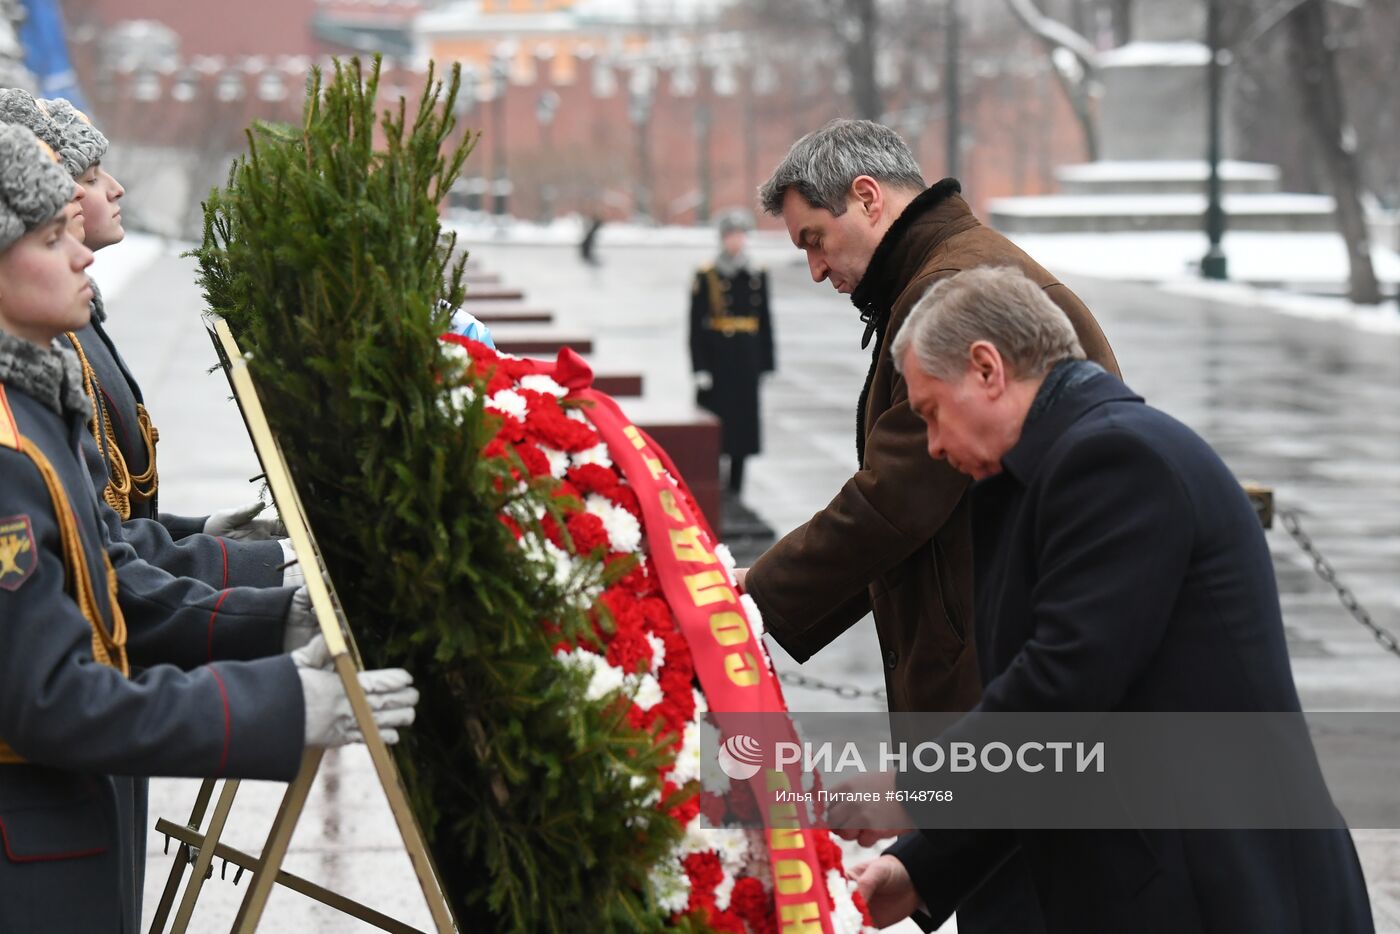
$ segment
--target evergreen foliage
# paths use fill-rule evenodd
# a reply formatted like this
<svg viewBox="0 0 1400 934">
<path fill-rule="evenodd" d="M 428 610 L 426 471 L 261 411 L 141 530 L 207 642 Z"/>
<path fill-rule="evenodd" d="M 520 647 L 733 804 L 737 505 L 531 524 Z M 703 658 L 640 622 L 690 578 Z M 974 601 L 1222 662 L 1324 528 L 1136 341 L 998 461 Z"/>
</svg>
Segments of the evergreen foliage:
<svg viewBox="0 0 1400 934">
<path fill-rule="evenodd" d="M 378 114 L 379 62 L 365 74 L 356 60 L 311 76 L 302 127 L 258 125 L 248 132 L 249 150 L 205 205 L 205 233 L 196 254 L 209 307 L 226 319 L 243 348 L 367 665 L 406 667 L 423 691 L 416 724 L 404 733 L 395 755 L 463 931 L 659 930 L 665 922 L 647 896 L 647 869 L 675 844 L 680 828 L 654 806 L 665 751 L 656 738 L 630 729 L 623 704 L 586 701 L 580 677 L 554 661 L 552 643 L 588 632 L 585 593 L 604 573 L 596 563 L 564 588 L 517 547 L 498 514 L 532 517 L 549 507 L 551 480 L 518 485 L 499 461 L 478 456 L 495 432 L 479 393 L 447 394 L 443 386 L 460 378 L 461 367 L 437 339 L 463 295 L 463 262 L 439 227 L 437 208 L 477 140 L 475 133 L 453 134 L 458 71 L 446 83 L 430 79 L 414 110 L 404 103 Z"/>
</svg>

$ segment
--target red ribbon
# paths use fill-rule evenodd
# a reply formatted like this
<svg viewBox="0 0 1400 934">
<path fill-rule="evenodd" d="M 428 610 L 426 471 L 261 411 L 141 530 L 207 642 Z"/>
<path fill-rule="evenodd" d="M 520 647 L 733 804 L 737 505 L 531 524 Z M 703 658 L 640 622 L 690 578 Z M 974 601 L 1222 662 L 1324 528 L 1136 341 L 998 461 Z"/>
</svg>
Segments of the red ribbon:
<svg viewBox="0 0 1400 934">
<path fill-rule="evenodd" d="M 594 403 L 583 411 L 609 448 L 610 456 L 637 495 L 641 505 L 648 542 L 650 563 L 691 651 L 698 680 L 723 730 L 723 713 L 781 713 L 787 710 L 778 682 L 750 628 L 738 592 L 715 552 L 716 540 L 680 476 L 662 450 L 641 430 L 632 425 L 612 398 L 590 388 L 576 388 L 570 396 Z M 749 782 L 762 811 L 774 880 L 774 891 L 780 932 L 833 932 L 825 880 L 805 806 L 776 800 L 778 790 L 805 791 L 797 764 L 781 770 L 765 765 Z M 762 718 L 765 744 L 777 740 L 796 742 L 796 734 L 785 717 L 777 728 L 770 718 Z M 558 363 L 576 380 L 581 359 L 566 360 L 564 351 Z M 751 732 L 758 717 L 743 720 Z"/>
</svg>

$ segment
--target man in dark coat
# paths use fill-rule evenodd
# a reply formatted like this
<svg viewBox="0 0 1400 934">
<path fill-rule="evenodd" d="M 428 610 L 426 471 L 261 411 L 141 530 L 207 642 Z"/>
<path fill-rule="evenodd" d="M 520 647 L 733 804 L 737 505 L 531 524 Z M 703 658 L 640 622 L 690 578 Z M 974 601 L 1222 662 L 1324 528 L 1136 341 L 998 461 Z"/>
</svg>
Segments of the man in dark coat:
<svg viewBox="0 0 1400 934">
<path fill-rule="evenodd" d="M 857 408 L 857 471 L 822 511 L 778 542 L 747 571 L 743 582 L 762 610 L 768 632 L 799 661 L 805 661 L 872 610 L 883 653 L 891 711 L 965 711 L 977 702 L 981 687 L 972 642 L 972 561 L 966 477 L 928 456 L 922 422 L 909 406 L 907 385 L 894 368 L 888 348 L 910 309 L 930 286 L 966 268 L 1006 264 L 1021 269 L 1069 316 L 1090 358 L 1117 372 L 1115 357 L 1096 321 L 1074 293 L 1005 238 L 980 223 L 961 196 L 958 182 L 949 178 L 927 188 L 908 145 L 889 128 L 866 121 L 839 120 L 799 140 L 759 193 L 765 210 L 782 217 L 796 246 L 806 252 L 812 277 L 850 295 L 866 326 L 862 347 L 874 345 L 871 369 Z M 1003 930 L 1035 931 L 1015 907 L 1026 903 L 995 883 L 958 914 L 965 934 Z M 925 844 L 913 834 L 895 846 L 897 855 Z"/>
<path fill-rule="evenodd" d="M 697 403 L 715 414 L 722 423 L 722 450 L 728 460 L 728 488 L 733 494 L 741 494 L 746 458 L 761 451 L 759 388 L 762 375 L 774 371 L 774 344 L 766 271 L 754 267 L 746 252 L 747 234 L 753 223 L 746 211 L 724 214 L 719 223 L 721 250 L 714 263 L 698 270 L 692 283 L 690 317 L 690 351 L 698 388 Z"/>
<path fill-rule="evenodd" d="M 1120 380 L 1088 361 L 1066 317 L 1031 280 L 1013 269 L 978 269 L 941 283 L 916 304 L 891 351 L 907 382 L 912 409 L 927 423 L 927 450 L 974 479 L 977 655 L 985 690 L 973 712 L 1298 712 L 1300 706 L 1289 663 L 1271 557 L 1253 508 L 1229 469 L 1198 435 L 1133 394 Z M 872 907 L 886 923 L 892 906 L 922 902 L 934 922 L 944 918 L 979 875 L 1018 846 L 1031 870 L 1049 934 L 1224 934 L 1245 931 L 1327 931 L 1331 934 L 1369 934 L 1373 927 L 1364 878 L 1347 830 L 1153 830 L 961 832 L 968 849 L 943 848 L 905 877 L 865 880 Z M 946 744 L 970 738 L 979 721 L 968 716 L 937 739 Z"/>
</svg>

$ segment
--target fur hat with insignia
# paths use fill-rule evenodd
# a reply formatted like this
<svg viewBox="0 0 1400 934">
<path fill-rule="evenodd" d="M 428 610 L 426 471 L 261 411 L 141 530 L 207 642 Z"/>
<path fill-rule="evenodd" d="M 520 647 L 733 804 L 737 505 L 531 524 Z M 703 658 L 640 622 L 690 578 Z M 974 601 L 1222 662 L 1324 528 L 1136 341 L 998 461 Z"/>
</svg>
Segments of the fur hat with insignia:
<svg viewBox="0 0 1400 934">
<path fill-rule="evenodd" d="M 742 209 L 735 209 L 726 212 L 719 218 L 718 225 L 719 234 L 721 238 L 733 232 L 748 232 L 754 229 L 755 223 L 751 213 Z"/>
<path fill-rule="evenodd" d="M 7 249 L 25 234 L 54 218 L 74 196 L 74 181 L 57 161 L 52 149 L 24 127 L 15 125 L 0 125 L 0 250 Z"/>
<path fill-rule="evenodd" d="M 28 129 L 53 149 L 70 175 L 75 179 L 83 174 L 106 153 L 108 146 L 107 138 L 94 127 L 85 115 L 65 99 L 37 99 L 21 88 L 0 89 L 0 122 L 22 126 Z"/>
</svg>

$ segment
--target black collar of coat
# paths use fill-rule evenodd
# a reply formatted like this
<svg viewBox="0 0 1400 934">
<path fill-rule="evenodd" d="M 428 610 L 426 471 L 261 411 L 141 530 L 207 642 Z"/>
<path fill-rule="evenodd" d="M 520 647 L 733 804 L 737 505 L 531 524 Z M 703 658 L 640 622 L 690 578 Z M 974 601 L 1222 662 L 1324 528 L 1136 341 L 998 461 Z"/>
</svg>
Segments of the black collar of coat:
<svg viewBox="0 0 1400 934">
<path fill-rule="evenodd" d="M 918 271 L 931 247 L 942 240 L 943 236 L 936 236 L 931 244 L 925 237 L 909 237 L 911 229 L 935 209 L 956 198 L 959 208 L 948 220 L 965 219 L 975 226 L 976 220 L 960 199 L 961 185 L 955 178 L 945 178 L 919 194 L 894 221 L 877 246 L 860 282 L 851 294 L 851 301 L 859 311 L 866 327 L 861 346 L 867 347 L 874 333 L 884 328 L 896 300 Z"/>
<path fill-rule="evenodd" d="M 1137 395 L 1115 376 L 1106 372 L 1097 375 L 1068 391 L 1024 430 L 1016 443 L 1002 458 L 1003 469 L 1023 484 L 1028 484 L 1037 471 L 1044 458 L 1057 441 L 1071 426 L 1092 409 L 1110 402 L 1121 401 L 1144 402 L 1143 398 Z"/>
</svg>

